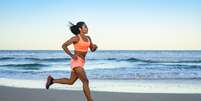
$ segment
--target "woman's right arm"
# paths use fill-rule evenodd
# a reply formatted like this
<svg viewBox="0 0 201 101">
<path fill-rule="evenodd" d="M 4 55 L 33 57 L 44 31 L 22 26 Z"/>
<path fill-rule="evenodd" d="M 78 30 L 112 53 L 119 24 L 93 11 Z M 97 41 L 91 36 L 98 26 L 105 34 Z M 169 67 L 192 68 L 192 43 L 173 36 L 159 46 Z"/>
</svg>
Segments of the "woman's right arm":
<svg viewBox="0 0 201 101">
<path fill-rule="evenodd" d="M 72 38 L 68 40 L 62 44 L 62 47 L 66 54 L 67 53 L 72 59 L 74 55 L 72 54 L 68 48 L 68 46 L 72 44 L 77 42 L 77 37 L 72 37 Z"/>
<path fill-rule="evenodd" d="M 88 35 L 87 37 L 89 38 L 90 42 L 90 50 L 93 52 L 95 52 L 97 49 L 98 48 L 96 44 L 93 44 L 93 43 L 90 37 Z"/>
</svg>

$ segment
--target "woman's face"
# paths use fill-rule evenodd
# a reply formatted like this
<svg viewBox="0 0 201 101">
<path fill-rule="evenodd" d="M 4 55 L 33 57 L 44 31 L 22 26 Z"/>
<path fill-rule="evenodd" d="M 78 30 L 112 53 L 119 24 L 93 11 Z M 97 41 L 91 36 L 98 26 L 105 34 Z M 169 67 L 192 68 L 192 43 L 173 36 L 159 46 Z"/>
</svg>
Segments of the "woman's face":
<svg viewBox="0 0 201 101">
<path fill-rule="evenodd" d="M 87 34 L 88 32 L 88 28 L 85 23 L 81 28 L 81 31 L 83 34 Z"/>
</svg>

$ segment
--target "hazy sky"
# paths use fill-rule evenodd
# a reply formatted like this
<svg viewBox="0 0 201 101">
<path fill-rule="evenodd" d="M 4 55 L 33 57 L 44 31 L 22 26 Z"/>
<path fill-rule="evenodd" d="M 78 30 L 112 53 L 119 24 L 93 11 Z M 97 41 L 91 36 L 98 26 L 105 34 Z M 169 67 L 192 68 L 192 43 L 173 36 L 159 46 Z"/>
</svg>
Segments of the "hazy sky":
<svg viewBox="0 0 201 101">
<path fill-rule="evenodd" d="M 89 28 L 89 34 L 92 38 L 93 42 L 99 46 L 99 49 L 132 50 L 183 50 L 181 49 L 190 50 L 201 50 L 201 0 L 0 0 L 0 49 L 16 49 L 53 50 L 60 50 L 63 42 L 73 36 L 68 27 L 69 26 L 68 21 L 75 23 L 79 21 L 85 21 Z"/>
</svg>

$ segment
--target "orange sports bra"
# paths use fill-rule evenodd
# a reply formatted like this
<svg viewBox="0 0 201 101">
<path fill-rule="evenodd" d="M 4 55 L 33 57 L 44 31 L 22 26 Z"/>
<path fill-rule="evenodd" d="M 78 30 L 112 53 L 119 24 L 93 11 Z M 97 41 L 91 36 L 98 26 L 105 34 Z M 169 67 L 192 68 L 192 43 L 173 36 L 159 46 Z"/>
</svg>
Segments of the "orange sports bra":
<svg viewBox="0 0 201 101">
<path fill-rule="evenodd" d="M 90 41 L 87 37 L 88 41 L 87 42 L 82 39 L 80 35 L 78 35 L 79 39 L 79 40 L 75 45 L 74 43 L 74 48 L 76 51 L 87 52 L 90 45 Z"/>
</svg>

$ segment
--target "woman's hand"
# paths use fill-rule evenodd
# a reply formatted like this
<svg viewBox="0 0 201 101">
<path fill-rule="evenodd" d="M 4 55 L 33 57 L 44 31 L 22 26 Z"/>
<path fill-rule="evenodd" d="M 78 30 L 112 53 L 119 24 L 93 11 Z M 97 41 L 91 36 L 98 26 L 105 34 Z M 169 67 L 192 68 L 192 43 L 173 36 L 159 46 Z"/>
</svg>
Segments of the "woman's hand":
<svg viewBox="0 0 201 101">
<path fill-rule="evenodd" d="M 96 44 L 93 44 L 91 50 L 92 52 L 96 51 L 98 47 L 97 46 Z"/>
<path fill-rule="evenodd" d="M 71 57 L 75 60 L 77 60 L 77 55 L 75 54 Z"/>
</svg>

